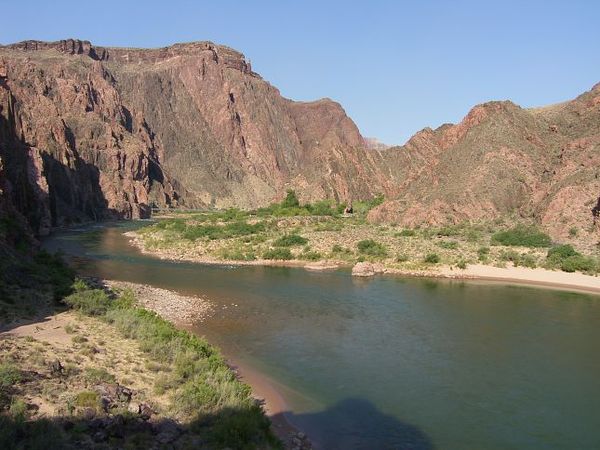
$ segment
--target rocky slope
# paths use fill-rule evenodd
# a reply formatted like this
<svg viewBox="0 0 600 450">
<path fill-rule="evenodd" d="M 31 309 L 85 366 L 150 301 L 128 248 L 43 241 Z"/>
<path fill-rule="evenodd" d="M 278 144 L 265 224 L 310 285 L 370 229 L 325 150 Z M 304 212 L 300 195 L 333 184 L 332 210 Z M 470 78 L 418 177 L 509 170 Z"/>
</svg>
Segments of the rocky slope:
<svg viewBox="0 0 600 450">
<path fill-rule="evenodd" d="M 50 43 L 31 41 L 0 47 L 0 156 L 4 159 L 7 178 L 12 186 L 12 201 L 41 235 L 51 227 L 76 220 L 121 217 L 125 218 L 148 217 L 150 205 L 167 206 L 236 205 L 250 207 L 264 205 L 282 196 L 286 188 L 296 188 L 305 201 L 327 197 L 343 200 L 370 196 L 384 189 L 387 181 L 380 171 L 381 154 L 363 149 L 363 137 L 338 103 L 326 99 L 308 103 L 291 102 L 253 71 L 241 53 L 205 41 L 149 50 L 97 47 L 85 41 L 69 40 Z"/>
<path fill-rule="evenodd" d="M 422 223 L 437 224 L 467 220 L 490 219 L 512 215 L 519 219 L 530 219 L 543 225 L 554 238 L 564 238 L 576 232 L 584 236 L 596 231 L 592 210 L 597 203 L 600 190 L 600 84 L 572 101 L 543 108 L 524 109 L 508 101 L 487 103 L 474 107 L 460 124 L 444 125 L 435 130 L 426 128 L 411 138 L 406 145 L 389 149 L 385 154 L 388 166 L 392 168 L 399 195 L 370 212 L 370 221 L 392 221 L 411 226 Z"/>
<path fill-rule="evenodd" d="M 540 222 L 558 239 L 578 229 L 587 237 L 596 228 L 591 210 L 597 203 L 600 192 L 598 166 L 600 139 L 600 86 L 570 102 L 539 109 L 524 109 L 508 101 L 488 103 L 474 107 L 461 123 L 422 130 L 401 147 L 384 148 L 371 139 L 364 139 L 339 104 L 327 99 L 311 102 L 294 102 L 282 97 L 278 91 L 254 72 L 242 53 L 208 42 L 181 44 L 159 49 L 102 48 L 77 39 L 50 43 L 28 41 L 0 48 L 0 157 L 4 163 L 5 197 L 41 235 L 55 225 L 91 219 L 148 217 L 151 206 L 236 206 L 250 209 L 282 198 L 287 188 L 294 188 L 304 202 L 326 198 L 342 201 L 363 199 L 382 192 L 390 200 L 371 212 L 371 222 L 392 221 L 407 225 L 444 223 L 511 215 Z"/>
</svg>

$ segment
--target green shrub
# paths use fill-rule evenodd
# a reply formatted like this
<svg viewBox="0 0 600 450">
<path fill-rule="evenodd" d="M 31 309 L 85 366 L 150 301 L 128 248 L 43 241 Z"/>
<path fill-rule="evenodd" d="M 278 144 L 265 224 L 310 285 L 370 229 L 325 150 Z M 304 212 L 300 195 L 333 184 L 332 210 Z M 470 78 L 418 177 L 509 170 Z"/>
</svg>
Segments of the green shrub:
<svg viewBox="0 0 600 450">
<path fill-rule="evenodd" d="M 580 255 L 575 255 L 567 258 L 562 261 L 560 265 L 561 270 L 568 272 L 574 272 L 578 271 L 582 272 L 591 273 L 597 272 L 598 268 L 597 262 L 593 258 Z"/>
<path fill-rule="evenodd" d="M 252 249 L 245 249 L 241 247 L 235 247 L 231 248 L 224 248 L 219 251 L 219 256 L 225 260 L 240 261 L 251 261 L 256 260 L 256 255 Z"/>
<path fill-rule="evenodd" d="M 274 247 L 289 247 L 301 245 L 305 245 L 308 241 L 307 239 L 299 235 L 295 234 L 287 234 L 280 237 L 273 242 Z"/>
<path fill-rule="evenodd" d="M 416 233 L 415 230 L 411 229 L 403 229 L 403 230 L 399 232 L 394 235 L 396 237 L 410 237 L 415 236 Z"/>
<path fill-rule="evenodd" d="M 22 377 L 21 371 L 13 364 L 5 362 L 0 363 L 0 394 L 6 394 L 11 387 L 17 383 L 21 381 Z"/>
<path fill-rule="evenodd" d="M 511 229 L 495 233 L 492 237 L 492 244 L 511 246 L 520 246 L 536 248 L 549 247 L 551 244 L 551 238 L 545 233 L 536 228 L 522 225 L 519 225 Z"/>
<path fill-rule="evenodd" d="M 75 406 L 83 408 L 96 408 L 100 406 L 100 398 L 98 393 L 91 391 L 82 391 L 75 396 L 74 403 Z"/>
<path fill-rule="evenodd" d="M 290 260 L 294 258 L 289 248 L 283 247 L 277 247 L 279 248 L 269 249 L 263 253 L 263 259 L 272 260 Z"/>
<path fill-rule="evenodd" d="M 467 267 L 467 263 L 463 258 L 456 263 L 456 266 L 460 269 L 465 270 Z"/>
<path fill-rule="evenodd" d="M 298 198 L 294 190 L 288 189 L 287 192 L 285 199 L 281 202 L 281 207 L 284 208 L 290 208 L 299 207 L 300 203 Z"/>
<path fill-rule="evenodd" d="M 405 262 L 409 260 L 409 257 L 405 254 L 398 254 L 396 257 L 395 261 L 399 263 Z"/>
<path fill-rule="evenodd" d="M 10 414 L 14 419 L 19 420 L 25 420 L 27 416 L 27 404 L 21 399 L 13 399 L 9 410 Z"/>
<path fill-rule="evenodd" d="M 324 201 L 319 201 L 312 204 L 307 204 L 306 207 L 312 215 L 321 216 L 332 216 L 337 214 L 337 210 L 332 208 L 330 202 L 326 200 L 322 200 Z"/>
<path fill-rule="evenodd" d="M 359 252 L 364 255 L 372 256 L 383 257 L 387 256 L 388 252 L 386 247 L 382 244 L 375 241 L 371 239 L 362 240 L 357 243 L 357 248 Z"/>
<path fill-rule="evenodd" d="M 368 200 L 357 201 L 353 203 L 353 209 L 355 213 L 360 214 L 365 214 L 377 206 L 381 205 L 384 200 L 383 194 L 379 194 Z"/>
<path fill-rule="evenodd" d="M 428 253 L 424 258 L 424 262 L 434 264 L 436 264 L 440 262 L 440 256 L 435 253 Z"/>
<path fill-rule="evenodd" d="M 322 256 L 319 252 L 313 251 L 304 251 L 299 255 L 301 259 L 311 261 L 316 261 L 321 260 Z"/>
<path fill-rule="evenodd" d="M 454 250 L 458 249 L 458 242 L 454 241 L 441 241 L 436 244 L 440 247 L 440 248 L 452 250 Z"/>
<path fill-rule="evenodd" d="M 536 268 L 537 266 L 537 260 L 534 255 L 528 254 L 523 254 L 525 255 L 521 255 L 521 257 L 518 262 L 518 265 L 529 268 Z"/>
<path fill-rule="evenodd" d="M 566 244 L 553 247 L 547 253 L 546 265 L 550 268 L 559 268 L 566 272 L 574 272 L 579 271 L 589 273 L 595 273 L 598 269 L 598 262 L 593 258 L 584 256 L 578 252 L 570 245 Z"/>
<path fill-rule="evenodd" d="M 576 237 L 578 234 L 578 228 L 574 227 L 571 227 L 569 230 L 569 236 L 572 238 Z"/>
<path fill-rule="evenodd" d="M 478 260 L 482 262 L 486 262 L 488 260 L 488 256 L 490 252 L 490 248 L 488 247 L 480 247 L 477 252 L 478 254 Z"/>
<path fill-rule="evenodd" d="M 100 368 L 91 368 L 89 367 L 85 369 L 84 379 L 85 378 L 87 382 L 94 384 L 103 383 L 101 382 L 111 383 L 115 382 L 115 376 L 110 373 L 104 369 Z"/>
<path fill-rule="evenodd" d="M 458 225 L 453 225 L 451 226 L 446 226 L 441 228 L 436 232 L 437 236 L 445 237 L 449 237 L 456 236 L 461 234 L 461 230 Z"/>
<path fill-rule="evenodd" d="M 572 256 L 577 256 L 581 254 L 575 250 L 571 244 L 567 244 L 565 245 L 559 245 L 552 248 L 548 250 L 547 257 L 549 259 L 553 259 L 559 261 L 561 261 Z"/>
<path fill-rule="evenodd" d="M 95 289 L 90 289 L 86 290 L 78 291 L 64 298 L 64 302 L 71 307 L 78 310 L 87 315 L 94 316 L 104 315 L 111 305 L 111 301 L 107 294 L 103 290 Z"/>
<path fill-rule="evenodd" d="M 224 225 L 208 224 L 188 225 L 182 236 L 186 239 L 194 241 L 201 238 L 206 238 L 212 240 L 234 238 L 232 237 L 252 235 L 266 230 L 264 222 L 258 222 L 254 224 L 249 224 L 244 221 L 235 221 Z"/>
</svg>

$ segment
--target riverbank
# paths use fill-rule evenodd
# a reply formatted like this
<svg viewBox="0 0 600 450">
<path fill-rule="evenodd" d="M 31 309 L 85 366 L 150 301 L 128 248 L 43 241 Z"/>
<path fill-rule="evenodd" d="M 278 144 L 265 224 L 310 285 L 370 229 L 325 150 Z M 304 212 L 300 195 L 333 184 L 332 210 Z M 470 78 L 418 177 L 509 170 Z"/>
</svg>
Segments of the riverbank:
<svg viewBox="0 0 600 450">
<path fill-rule="evenodd" d="M 505 267 L 499 267 L 483 264 L 465 264 L 464 269 L 456 265 L 431 265 L 419 268 L 404 268 L 397 265 L 391 267 L 378 263 L 373 263 L 374 270 L 372 274 L 418 277 L 440 278 L 462 280 L 481 280 L 534 286 L 539 287 L 587 293 L 600 294 L 600 277 L 576 272 L 566 272 L 538 267 L 534 268 L 515 266 L 512 262 L 508 262 Z M 315 271 L 345 269 L 353 268 L 353 264 L 346 261 L 326 260 L 311 262 L 299 260 L 274 260 L 258 259 L 250 261 L 220 260 L 205 254 L 192 254 L 171 249 L 148 249 L 137 233 L 131 231 L 124 234 L 129 238 L 130 244 L 135 246 L 144 254 L 166 260 L 215 265 L 248 266 L 297 267 Z"/>
<path fill-rule="evenodd" d="M 90 281 L 97 286 L 106 286 L 113 290 L 131 290 L 134 294 L 138 303 L 146 309 L 153 311 L 176 326 L 192 333 L 204 320 L 208 319 L 214 310 L 209 298 L 203 297 L 182 295 L 173 291 L 142 284 L 112 280 L 102 280 L 95 278 Z M 282 442 L 286 449 L 308 450 L 312 448 L 311 444 L 304 433 L 295 427 L 285 419 L 284 414 L 290 411 L 289 406 L 275 386 L 275 382 L 248 366 L 242 365 L 232 359 L 228 358 L 228 365 L 240 381 L 249 385 L 252 389 L 252 395 L 261 406 L 272 423 L 272 431 Z"/>
</svg>

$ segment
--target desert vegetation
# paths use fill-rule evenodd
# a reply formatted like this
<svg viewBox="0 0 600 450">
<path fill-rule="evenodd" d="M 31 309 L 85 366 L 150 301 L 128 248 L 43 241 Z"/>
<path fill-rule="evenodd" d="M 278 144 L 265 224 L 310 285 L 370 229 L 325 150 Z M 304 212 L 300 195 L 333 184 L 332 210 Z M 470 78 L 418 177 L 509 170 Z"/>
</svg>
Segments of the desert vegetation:
<svg viewBox="0 0 600 450">
<path fill-rule="evenodd" d="M 270 423 L 258 402 L 252 397 L 250 387 L 241 382 L 218 351 L 203 339 L 179 329 L 153 312 L 141 307 L 131 290 L 113 290 L 76 279 L 73 273 L 58 256 L 42 253 L 23 263 L 27 271 L 11 280 L 3 279 L 4 294 L 0 303 L 4 311 L 1 322 L 6 330 L 16 329 L 16 333 L 4 334 L 0 340 L 0 448 L 149 448 L 153 446 L 187 448 L 280 448 L 281 444 L 270 432 Z M 20 325 L 24 317 L 32 321 L 31 325 Z M 50 321 L 36 321 L 36 317 L 50 317 Z"/>
<path fill-rule="evenodd" d="M 143 249 L 169 257 L 213 262 L 224 261 L 236 261 L 242 263 L 255 263 L 279 261 L 309 262 L 323 260 L 341 265 L 350 265 L 363 261 L 376 262 L 393 269 L 411 271 L 435 271 L 440 267 L 447 266 L 463 269 L 470 264 L 485 264 L 500 267 L 511 265 L 531 268 L 542 267 L 554 270 L 573 271 L 595 274 L 599 270 L 596 255 L 579 252 L 572 244 L 553 242 L 547 233 L 534 224 L 508 218 L 500 220 L 453 224 L 437 227 L 404 227 L 396 224 L 376 225 L 366 222 L 366 216 L 369 210 L 383 201 L 382 195 L 353 205 L 354 214 L 344 214 L 345 205 L 325 201 L 302 205 L 293 191 L 288 191 L 285 199 L 268 207 L 252 211 L 233 209 L 221 211 L 189 212 L 177 211 L 164 218 L 159 217 L 156 223 L 138 230 L 135 240 Z M 561 250 L 566 244 L 574 251 L 567 255 Z M 207 229 L 211 232 L 196 233 L 197 229 Z M 569 237 L 574 240 L 578 234 L 574 232 Z"/>
</svg>

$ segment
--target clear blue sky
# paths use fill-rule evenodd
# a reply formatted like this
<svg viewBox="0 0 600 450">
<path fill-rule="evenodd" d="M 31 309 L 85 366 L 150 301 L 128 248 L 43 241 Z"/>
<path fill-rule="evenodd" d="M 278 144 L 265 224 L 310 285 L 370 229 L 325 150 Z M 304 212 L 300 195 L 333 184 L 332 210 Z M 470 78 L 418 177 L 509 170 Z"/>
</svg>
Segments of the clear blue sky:
<svg viewBox="0 0 600 450">
<path fill-rule="evenodd" d="M 421 128 L 459 121 L 473 105 L 492 99 L 510 99 L 523 106 L 539 106 L 572 98 L 600 82 L 600 1 L 526 1 L 349 1 L 276 0 L 272 1 L 182 1 L 178 0 L 150 1 L 66 1 L 30 0 L 26 2 L 3 0 L 1 6 L 0 44 L 29 39 L 54 40 L 70 37 L 87 39 L 99 45 L 153 47 L 194 40 L 209 40 L 241 50 L 252 62 L 254 70 L 280 89 L 284 96 L 298 100 L 310 100 L 328 96 L 340 102 L 365 135 L 377 137 L 388 143 L 401 143 Z"/>
</svg>

